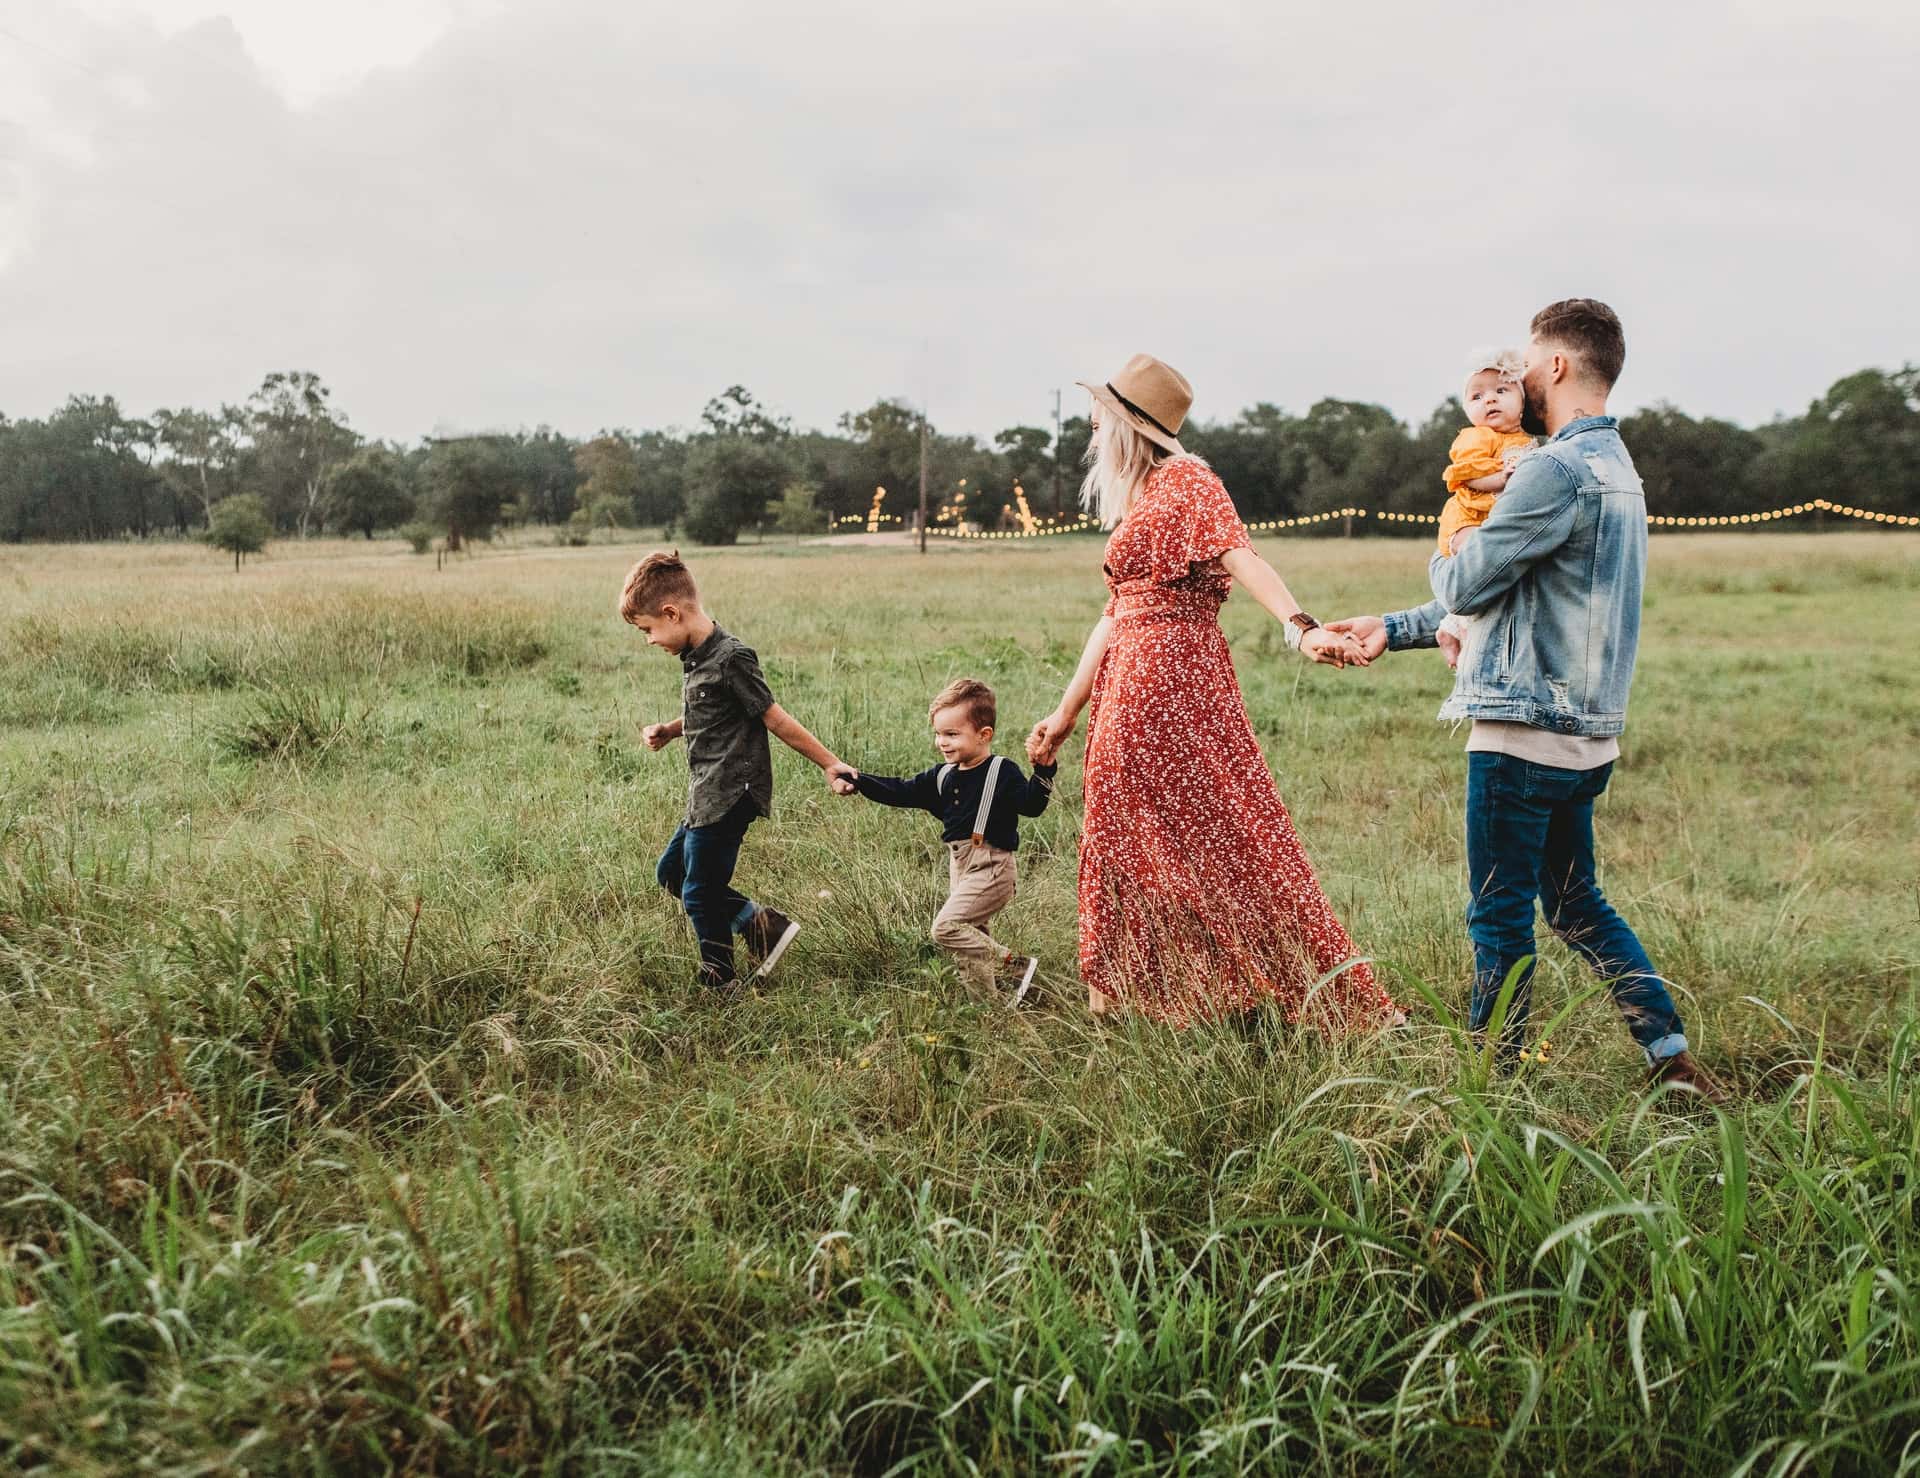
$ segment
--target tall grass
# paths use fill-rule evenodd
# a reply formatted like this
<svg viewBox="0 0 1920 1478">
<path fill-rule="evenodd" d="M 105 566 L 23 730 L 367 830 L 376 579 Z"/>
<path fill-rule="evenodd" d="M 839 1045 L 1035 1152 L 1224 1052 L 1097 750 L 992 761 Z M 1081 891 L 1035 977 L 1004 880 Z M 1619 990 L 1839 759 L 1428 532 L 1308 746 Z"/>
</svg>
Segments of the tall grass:
<svg viewBox="0 0 1920 1478">
<path fill-rule="evenodd" d="M 117 627 L 100 610 L 127 575 L 67 554 L 71 623 L 43 591 L 0 616 L 40 644 L 0 654 L 11 688 L 36 694 L 0 745 L 0 1464 L 27 1472 L 1595 1472 L 1920 1472 L 1920 1061 L 1912 713 L 1871 682 L 1906 617 L 1883 543 L 1690 541 L 1656 567 L 1644 679 L 1601 837 L 1610 887 L 1676 981 L 1699 1052 L 1740 1090 L 1728 1114 L 1641 1093 L 1625 1035 L 1558 945 L 1544 948 L 1538 1014 L 1558 1017 L 1555 1060 L 1494 1078 L 1460 1031 L 1459 742 L 1429 727 L 1443 680 L 1429 659 L 1393 659 L 1369 675 L 1310 673 L 1267 651 L 1248 612 L 1231 612 L 1240 675 L 1290 807 L 1353 932 L 1421 1005 L 1409 1030 L 1333 1044 L 1270 1020 L 1180 1033 L 1087 1025 L 1070 981 L 1076 778 L 1023 838 L 1022 895 L 1003 927 L 1046 959 L 1050 1004 L 1016 1019 L 965 998 L 922 939 L 940 890 L 937 837 L 905 817 L 833 798 L 784 758 L 775 822 L 754 832 L 740 875 L 807 923 L 778 985 L 723 1011 L 695 991 L 687 930 L 650 875 L 680 803 L 678 760 L 644 754 L 632 725 L 671 710 L 678 671 L 615 628 L 605 598 L 631 550 L 480 559 L 379 592 L 348 554 L 231 579 L 171 570 Z M 930 558 L 748 553 L 697 561 L 722 619 L 760 647 L 782 700 L 851 759 L 878 770 L 919 765 L 925 696 L 961 670 L 995 681 L 1009 733 L 1049 702 L 1098 603 L 1092 545 Z M 1278 545 L 1275 552 L 1317 609 L 1377 607 L 1418 580 L 1407 548 Z M 1756 561 L 1731 593 L 1702 584 L 1734 552 Z M 191 654 L 219 653 L 237 675 L 224 687 Z M 1804 718 L 1846 704 L 1847 736 Z"/>
</svg>

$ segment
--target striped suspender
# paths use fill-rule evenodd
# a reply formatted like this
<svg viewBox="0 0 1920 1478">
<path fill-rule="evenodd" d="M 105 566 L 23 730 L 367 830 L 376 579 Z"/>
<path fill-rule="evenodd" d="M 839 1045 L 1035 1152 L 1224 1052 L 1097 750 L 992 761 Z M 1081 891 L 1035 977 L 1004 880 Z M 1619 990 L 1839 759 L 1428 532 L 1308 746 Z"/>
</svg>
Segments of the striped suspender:
<svg viewBox="0 0 1920 1478">
<path fill-rule="evenodd" d="M 996 790 L 1003 759 L 995 755 L 987 763 L 987 771 L 972 833 L 972 841 L 977 844 L 984 841 L 984 836 Z M 941 768 L 936 777 L 936 791 L 943 796 L 949 779 L 957 768 L 956 764 L 950 763 Z"/>
<path fill-rule="evenodd" d="M 981 797 L 972 834 L 972 841 L 976 844 L 982 844 L 1003 761 L 1001 757 L 995 756 L 989 760 Z"/>
</svg>

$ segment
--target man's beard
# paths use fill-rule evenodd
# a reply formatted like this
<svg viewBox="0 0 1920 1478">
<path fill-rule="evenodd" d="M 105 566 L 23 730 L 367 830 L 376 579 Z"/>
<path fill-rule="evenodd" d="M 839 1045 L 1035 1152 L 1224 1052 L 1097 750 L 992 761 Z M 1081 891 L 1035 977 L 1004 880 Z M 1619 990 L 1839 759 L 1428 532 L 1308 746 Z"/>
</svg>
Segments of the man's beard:
<svg viewBox="0 0 1920 1478">
<path fill-rule="evenodd" d="M 1544 401 L 1535 394 L 1530 386 L 1523 384 L 1523 408 L 1521 420 L 1521 429 L 1531 435 L 1546 435 L 1548 431 Z"/>
</svg>

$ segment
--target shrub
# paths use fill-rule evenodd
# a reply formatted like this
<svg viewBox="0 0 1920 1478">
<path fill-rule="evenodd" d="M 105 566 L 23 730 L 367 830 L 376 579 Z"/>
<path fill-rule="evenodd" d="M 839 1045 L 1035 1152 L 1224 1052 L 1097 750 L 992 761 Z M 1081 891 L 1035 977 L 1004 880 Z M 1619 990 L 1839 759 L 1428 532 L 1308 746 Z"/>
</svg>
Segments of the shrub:
<svg viewBox="0 0 1920 1478">
<path fill-rule="evenodd" d="M 352 713 L 343 694 L 315 688 L 272 688 L 263 693 L 242 718 L 215 731 L 217 746 L 230 757 L 249 759 L 322 758 L 357 726 L 361 717 Z"/>
<path fill-rule="evenodd" d="M 240 493 L 215 505 L 210 514 L 206 540 L 213 547 L 233 553 L 237 572 L 245 555 L 263 552 L 273 530 L 264 505 L 258 496 Z"/>
</svg>

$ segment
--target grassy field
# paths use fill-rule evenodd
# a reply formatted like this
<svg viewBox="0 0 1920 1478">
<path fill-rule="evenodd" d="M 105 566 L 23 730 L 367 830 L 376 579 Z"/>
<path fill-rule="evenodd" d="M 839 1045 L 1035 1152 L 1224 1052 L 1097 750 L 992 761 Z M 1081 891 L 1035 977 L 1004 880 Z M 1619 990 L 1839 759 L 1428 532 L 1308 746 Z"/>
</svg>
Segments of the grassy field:
<svg viewBox="0 0 1920 1478">
<path fill-rule="evenodd" d="M 1398 654 L 1367 673 L 1302 667 L 1249 602 L 1227 617 L 1253 720 L 1314 860 L 1355 937 L 1417 1006 L 1414 1026 L 1385 1040 L 1329 1044 L 1271 1021 L 1184 1033 L 1090 1028 L 1072 982 L 1078 739 L 1052 812 L 1026 829 L 1021 893 L 1002 932 L 1044 956 L 1054 1004 L 1018 1019 L 965 999 L 924 936 L 945 881 L 933 824 L 829 793 L 809 766 L 782 754 L 775 819 L 750 837 L 739 878 L 808 924 L 775 988 L 721 1010 L 693 991 L 689 931 L 651 874 L 683 801 L 684 755 L 645 753 L 636 727 L 677 711 L 678 668 L 616 622 L 612 602 L 634 547 L 493 549 L 441 571 L 389 544 L 282 546 L 241 573 L 197 548 L 0 549 L 0 1467 L 48 1473 L 677 1472 L 1920 1472 L 1920 713 L 1912 669 L 1920 539 L 1844 534 L 1657 539 L 1630 734 L 1600 821 L 1605 879 L 1678 991 L 1696 1052 L 1740 1093 L 1728 1117 L 1645 1102 L 1627 1034 L 1557 944 L 1544 945 L 1536 1021 L 1554 1017 L 1555 1060 L 1490 1084 L 1463 1043 L 1462 738 L 1432 721 L 1448 677 L 1436 653 Z M 1005 752 L 1054 699 L 1101 604 L 1098 543 L 1071 539 L 912 554 L 771 546 L 696 558 L 717 617 L 758 647 L 780 700 L 852 762 L 896 774 L 930 763 L 923 705 L 948 677 L 975 673 L 1000 689 Z M 1298 540 L 1263 547 L 1322 617 L 1409 603 L 1424 586 L 1414 542 Z"/>
</svg>

